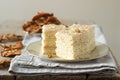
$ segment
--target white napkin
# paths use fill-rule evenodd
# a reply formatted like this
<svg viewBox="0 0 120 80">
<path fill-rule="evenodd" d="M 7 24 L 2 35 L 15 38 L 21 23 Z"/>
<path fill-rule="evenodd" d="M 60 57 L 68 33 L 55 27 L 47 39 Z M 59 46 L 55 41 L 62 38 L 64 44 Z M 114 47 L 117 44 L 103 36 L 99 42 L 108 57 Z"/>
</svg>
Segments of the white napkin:
<svg viewBox="0 0 120 80">
<path fill-rule="evenodd" d="M 101 58 L 93 60 L 87 61 L 83 61 L 71 63 L 67 62 L 58 62 L 46 61 L 42 60 L 38 57 L 33 56 L 29 54 L 25 49 L 23 53 L 23 54 L 19 56 L 16 56 L 12 61 L 9 68 L 9 72 L 16 73 L 22 73 L 31 74 L 44 73 L 42 74 L 50 73 L 55 74 L 55 73 L 59 74 L 72 73 L 116 73 L 117 71 L 117 64 L 113 56 L 112 55 L 111 51 L 109 51 L 108 55 L 105 56 Z M 32 42 L 39 41 L 41 36 L 37 34 L 35 35 L 30 35 L 26 34 L 24 41 L 23 39 L 23 44 L 26 46 L 30 44 Z M 95 37 L 96 41 L 98 41 L 106 44 L 106 40 L 100 28 L 96 25 L 94 25 L 95 27 Z"/>
</svg>

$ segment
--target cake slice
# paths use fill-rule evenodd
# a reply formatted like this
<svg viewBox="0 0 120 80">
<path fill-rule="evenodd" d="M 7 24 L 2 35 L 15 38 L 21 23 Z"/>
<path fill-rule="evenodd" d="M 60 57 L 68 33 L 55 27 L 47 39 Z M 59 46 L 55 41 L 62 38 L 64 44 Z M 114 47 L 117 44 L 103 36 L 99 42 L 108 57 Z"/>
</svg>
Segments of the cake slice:
<svg viewBox="0 0 120 80">
<path fill-rule="evenodd" d="M 90 58 L 90 54 L 91 52 L 95 47 L 95 42 L 94 27 L 91 25 L 84 25 L 74 24 L 68 28 L 65 29 L 57 32 L 55 36 L 56 36 L 56 54 L 57 56 L 65 59 L 69 59 L 71 60 L 75 59 L 75 60 L 79 59 L 83 59 Z"/>
<path fill-rule="evenodd" d="M 65 28 L 65 26 L 64 25 L 60 25 L 50 24 L 48 25 L 44 25 L 42 28 L 42 52 L 43 54 L 47 54 L 49 58 L 50 57 L 53 57 L 55 55 L 56 43 L 55 44 L 56 38 L 55 36 L 56 32 L 57 32 L 63 28 Z"/>
</svg>

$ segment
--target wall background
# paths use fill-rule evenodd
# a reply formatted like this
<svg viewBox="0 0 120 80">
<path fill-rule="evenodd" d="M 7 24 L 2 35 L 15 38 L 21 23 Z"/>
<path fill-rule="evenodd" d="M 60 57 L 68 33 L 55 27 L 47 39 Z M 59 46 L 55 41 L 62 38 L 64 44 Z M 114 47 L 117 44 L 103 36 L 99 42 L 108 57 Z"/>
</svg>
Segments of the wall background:
<svg viewBox="0 0 120 80">
<path fill-rule="evenodd" d="M 35 15 L 37 11 L 53 12 L 58 18 L 63 19 L 72 20 L 76 22 L 77 21 L 83 20 L 86 21 L 90 21 L 94 22 L 103 27 L 103 30 L 108 41 L 108 43 L 117 59 L 120 65 L 120 41 L 120 20 L 120 0 L 0 0 L 0 22 L 2 22 L 8 20 L 30 20 L 34 14 Z"/>
</svg>

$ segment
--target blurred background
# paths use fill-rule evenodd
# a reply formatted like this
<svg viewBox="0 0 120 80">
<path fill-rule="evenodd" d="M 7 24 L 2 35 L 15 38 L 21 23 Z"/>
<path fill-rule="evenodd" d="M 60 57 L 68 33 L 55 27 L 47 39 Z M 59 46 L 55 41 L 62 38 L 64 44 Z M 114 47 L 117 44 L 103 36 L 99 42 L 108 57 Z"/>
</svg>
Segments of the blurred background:
<svg viewBox="0 0 120 80">
<path fill-rule="evenodd" d="M 95 23 L 102 27 L 108 42 L 108 43 L 119 63 L 120 65 L 120 34 L 120 0 L 0 0 L 0 23 L 1 23 L 5 21 L 11 21 L 9 20 L 16 21 L 26 21 L 31 19 L 38 11 L 51 12 L 55 14 L 55 16 L 56 16 L 62 20 L 67 22 L 68 20 L 68 24 L 70 22 L 78 22 L 82 20 L 83 21 L 90 21 Z M 2 31 L 1 27 L 0 29 L 0 33 Z"/>
</svg>

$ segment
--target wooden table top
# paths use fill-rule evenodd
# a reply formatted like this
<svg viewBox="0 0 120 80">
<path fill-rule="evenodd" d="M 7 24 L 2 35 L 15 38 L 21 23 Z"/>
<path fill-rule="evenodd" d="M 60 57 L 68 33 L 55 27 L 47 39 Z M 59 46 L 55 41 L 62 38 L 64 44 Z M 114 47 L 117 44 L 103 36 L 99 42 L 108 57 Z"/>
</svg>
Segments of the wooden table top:
<svg viewBox="0 0 120 80">
<path fill-rule="evenodd" d="M 59 75 L 52 75 L 48 74 L 42 75 L 36 74 L 38 75 L 15 75 L 8 72 L 8 67 L 4 68 L 1 68 L 0 71 L 0 80 L 120 80 L 120 73 L 119 73 L 113 74 L 72 74 L 72 75 L 70 74 L 66 74 L 62 75 L 63 74 Z M 119 72 L 120 72 L 120 68 L 119 67 Z"/>
</svg>

